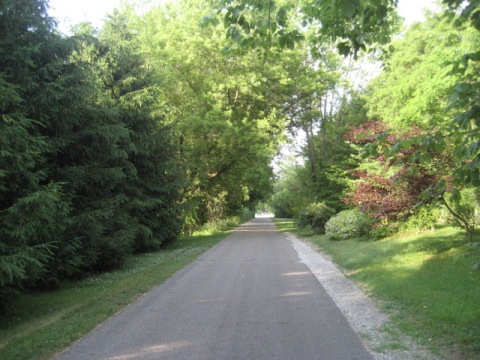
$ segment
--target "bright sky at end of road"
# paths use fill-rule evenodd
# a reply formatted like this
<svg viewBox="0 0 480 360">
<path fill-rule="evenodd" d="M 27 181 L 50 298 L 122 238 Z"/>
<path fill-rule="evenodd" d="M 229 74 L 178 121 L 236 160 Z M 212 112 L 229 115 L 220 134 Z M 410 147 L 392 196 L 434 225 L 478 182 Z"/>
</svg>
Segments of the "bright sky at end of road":
<svg viewBox="0 0 480 360">
<path fill-rule="evenodd" d="M 65 0 L 50 0 L 50 15 L 56 17 L 59 22 L 59 29 L 64 32 L 67 32 L 71 26 L 84 21 L 90 22 L 97 27 L 101 27 L 107 14 L 120 5 L 121 0 L 83 0 L 79 1 Z M 406 20 L 407 26 L 416 21 L 422 20 L 423 16 L 423 9 L 434 9 L 436 6 L 436 0 L 399 0 L 398 12 Z"/>
</svg>

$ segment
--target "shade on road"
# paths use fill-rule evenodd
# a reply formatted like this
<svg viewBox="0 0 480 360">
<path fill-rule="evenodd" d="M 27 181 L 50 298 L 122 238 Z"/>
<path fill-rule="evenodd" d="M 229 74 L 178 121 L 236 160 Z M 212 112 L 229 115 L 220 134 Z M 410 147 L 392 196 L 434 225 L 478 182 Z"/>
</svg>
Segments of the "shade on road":
<svg viewBox="0 0 480 360">
<path fill-rule="evenodd" d="M 115 360 L 138 359 L 196 359 L 200 360 L 229 359 L 340 359 L 373 359 L 349 325 L 347 321 L 315 277 L 299 259 L 296 252 L 282 234 L 278 233 L 270 219 L 256 219 L 241 226 L 226 239 L 200 257 L 165 283 L 147 294 L 60 355 L 56 359 L 104 359 Z"/>
</svg>

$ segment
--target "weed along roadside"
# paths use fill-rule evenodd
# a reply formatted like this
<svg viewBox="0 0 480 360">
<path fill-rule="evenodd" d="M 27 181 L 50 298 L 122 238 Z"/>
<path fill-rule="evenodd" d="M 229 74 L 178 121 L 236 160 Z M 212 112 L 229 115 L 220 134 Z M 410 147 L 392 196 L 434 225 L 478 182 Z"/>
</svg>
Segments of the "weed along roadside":
<svg viewBox="0 0 480 360">
<path fill-rule="evenodd" d="M 332 259 L 367 295 L 381 304 L 382 309 L 401 330 L 442 358 L 451 359 L 480 359 L 480 308 L 477 303 L 480 296 L 480 273 L 471 270 L 478 260 L 478 252 L 471 250 L 463 232 L 449 227 L 443 228 L 436 231 L 410 235 L 400 235 L 376 241 L 354 239 L 338 241 L 331 241 L 324 235 L 314 235 L 304 229 L 300 231 L 295 228 L 293 221 L 285 219 L 276 219 L 278 230 L 295 233 Z"/>
<path fill-rule="evenodd" d="M 57 353 L 86 334 L 108 318 L 154 287 L 159 285 L 204 252 L 228 236 L 228 231 L 204 232 L 200 235 L 182 238 L 161 251 L 133 256 L 127 260 L 124 266 L 119 270 L 93 276 L 77 282 L 64 283 L 58 290 L 41 293 L 32 293 L 21 295 L 17 300 L 14 311 L 0 318 L 0 359 L 50 359 Z"/>
</svg>

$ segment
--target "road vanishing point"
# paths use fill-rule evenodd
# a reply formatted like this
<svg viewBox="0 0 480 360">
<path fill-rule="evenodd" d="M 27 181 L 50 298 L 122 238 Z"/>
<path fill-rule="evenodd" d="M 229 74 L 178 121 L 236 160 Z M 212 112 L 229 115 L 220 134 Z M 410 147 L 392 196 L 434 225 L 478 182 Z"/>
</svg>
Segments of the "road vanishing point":
<svg viewBox="0 0 480 360">
<path fill-rule="evenodd" d="M 146 294 L 58 356 L 56 360 L 125 360 L 129 359 L 222 360 L 248 359 L 255 360 L 296 360 L 309 359 L 334 360 L 373 359 L 344 316 L 306 265 L 302 263 L 293 247 L 275 227 L 270 218 L 259 218 L 246 223 L 235 230 L 232 234 L 161 285 Z"/>
</svg>

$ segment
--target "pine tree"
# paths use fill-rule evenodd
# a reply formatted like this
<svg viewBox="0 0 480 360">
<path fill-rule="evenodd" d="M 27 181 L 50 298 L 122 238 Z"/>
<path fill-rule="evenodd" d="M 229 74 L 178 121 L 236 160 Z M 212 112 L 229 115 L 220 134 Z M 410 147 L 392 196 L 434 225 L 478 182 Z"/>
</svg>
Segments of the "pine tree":
<svg viewBox="0 0 480 360">
<path fill-rule="evenodd" d="M 128 200 L 124 208 L 125 223 L 133 233 L 136 251 L 141 251 L 155 249 L 177 238 L 181 227 L 180 206 L 180 190 L 183 185 L 183 175 L 178 165 L 178 150 L 174 142 L 174 129 L 166 123 L 163 111 L 157 104 L 160 93 L 155 83 L 152 68 L 147 66 L 141 51 L 135 22 L 136 18 L 127 7 L 120 12 L 115 12 L 109 19 L 100 35 L 100 39 L 105 55 L 102 60 L 104 67 L 104 86 L 114 103 L 122 121 L 129 130 L 129 143 L 124 145 L 131 168 L 123 186 L 118 190 L 124 193 Z"/>
<path fill-rule="evenodd" d="M 31 284 L 41 280 L 47 270 L 47 263 L 52 257 L 67 225 L 69 206 L 64 200 L 60 183 L 49 182 L 45 168 L 46 156 L 50 150 L 50 143 L 35 130 L 45 126 L 42 122 L 41 110 L 30 102 L 37 94 L 43 80 L 43 72 L 49 65 L 42 62 L 44 46 L 52 40 L 53 20 L 47 16 L 46 1 L 37 0 L 13 1 L 0 1 L 0 247 L 0 307 L 26 284 Z"/>
</svg>

